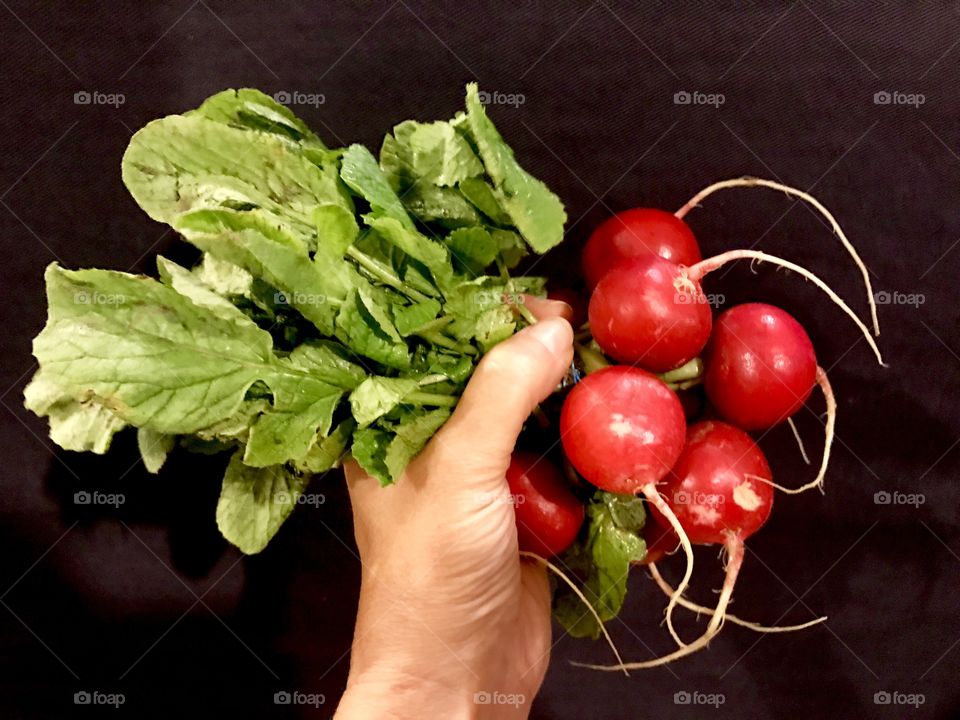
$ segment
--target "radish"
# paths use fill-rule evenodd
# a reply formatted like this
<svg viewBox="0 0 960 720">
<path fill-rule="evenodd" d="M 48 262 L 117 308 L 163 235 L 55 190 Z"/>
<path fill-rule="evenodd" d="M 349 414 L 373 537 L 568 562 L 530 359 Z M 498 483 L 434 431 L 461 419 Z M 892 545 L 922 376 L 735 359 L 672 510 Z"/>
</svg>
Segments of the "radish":
<svg viewBox="0 0 960 720">
<path fill-rule="evenodd" d="M 583 270 L 588 287 L 592 290 L 606 273 L 626 261 L 639 256 L 656 255 L 683 265 L 692 265 L 702 258 L 694 233 L 682 219 L 664 210 L 648 208 L 636 208 L 621 212 L 607 219 L 596 228 L 585 245 L 582 258 Z"/>
<path fill-rule="evenodd" d="M 744 430 L 757 430 L 769 428 L 785 420 L 803 406 L 815 386 L 817 362 L 812 342 L 802 326 L 788 313 L 776 307 L 761 303 L 750 303 L 731 308 L 718 316 L 705 356 L 705 388 L 712 405 L 728 420 Z"/>
<path fill-rule="evenodd" d="M 561 411 L 560 432 L 564 451 L 574 467 L 587 481 L 604 490 L 620 494 L 633 494 L 659 481 L 670 470 L 683 448 L 686 424 L 682 407 L 677 397 L 661 380 L 640 369 L 622 366 L 614 366 L 601 369 L 588 375 L 574 387 L 565 400 Z"/>
<path fill-rule="evenodd" d="M 721 629 L 744 556 L 744 541 L 762 527 L 770 515 L 773 502 L 772 476 L 765 456 L 746 433 L 722 422 L 706 421 L 690 426 L 686 445 L 676 464 L 658 488 L 663 495 L 651 503 L 653 515 L 663 515 L 672 527 L 678 521 L 681 543 L 688 555 L 687 573 L 672 595 L 667 611 L 668 626 L 680 646 L 676 651 L 652 660 L 608 666 L 588 665 L 596 669 L 620 671 L 653 667 L 671 662 L 704 648 Z M 683 643 L 672 628 L 671 613 L 687 586 L 692 566 L 690 542 L 722 545 L 727 555 L 726 577 L 716 606 L 704 633 L 690 644 Z"/>
<path fill-rule="evenodd" d="M 665 556 L 674 553 L 680 546 L 680 539 L 671 527 L 660 524 L 651 513 L 647 519 L 643 529 L 643 536 L 646 546 L 646 556 L 636 564 L 643 565 L 653 565 Z"/>
<path fill-rule="evenodd" d="M 605 353 L 621 362 L 633 364 L 654 372 L 665 372 L 681 366 L 698 355 L 709 338 L 712 324 L 711 309 L 698 283 L 687 280 L 684 267 L 655 255 L 636 258 L 613 269 L 605 275 L 595 288 L 589 303 L 590 328 L 594 338 Z"/>
<path fill-rule="evenodd" d="M 876 303 L 868 270 L 854 247 L 847 238 L 839 224 L 831 213 L 814 197 L 808 193 L 780 183 L 753 177 L 742 177 L 714 183 L 699 192 L 674 214 L 676 218 L 682 220 L 688 212 L 713 193 L 723 189 L 738 187 L 762 187 L 777 190 L 805 201 L 818 211 L 828 222 L 831 228 L 849 254 L 860 271 L 866 291 L 875 336 L 881 335 L 877 314 Z"/>
<path fill-rule="evenodd" d="M 572 545 L 584 521 L 585 513 L 583 505 L 568 487 L 560 470 L 547 460 L 536 454 L 528 452 L 514 452 L 506 476 L 515 510 L 519 545 L 521 550 L 535 553 L 544 557 L 549 557 L 560 554 Z"/>
</svg>

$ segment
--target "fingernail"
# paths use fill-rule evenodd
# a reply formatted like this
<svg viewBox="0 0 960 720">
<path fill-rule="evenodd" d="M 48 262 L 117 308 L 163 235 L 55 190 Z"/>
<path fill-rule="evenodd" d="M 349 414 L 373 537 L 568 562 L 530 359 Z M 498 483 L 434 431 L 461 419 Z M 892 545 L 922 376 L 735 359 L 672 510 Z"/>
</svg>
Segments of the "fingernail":
<svg viewBox="0 0 960 720">
<path fill-rule="evenodd" d="M 566 351 L 571 346 L 573 338 L 570 324 L 562 318 L 555 317 L 543 320 L 532 326 L 529 331 L 531 335 L 553 354 L 558 355 Z"/>
</svg>

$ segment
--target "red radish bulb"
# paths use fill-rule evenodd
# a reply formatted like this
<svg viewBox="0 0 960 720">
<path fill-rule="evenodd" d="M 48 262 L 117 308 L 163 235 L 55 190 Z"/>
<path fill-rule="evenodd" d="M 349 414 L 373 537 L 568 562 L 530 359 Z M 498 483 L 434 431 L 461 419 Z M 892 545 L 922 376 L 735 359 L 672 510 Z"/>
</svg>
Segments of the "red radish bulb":
<svg viewBox="0 0 960 720">
<path fill-rule="evenodd" d="M 532 552 L 544 557 L 550 557 L 561 553 L 570 547 L 576 538 L 583 523 L 585 514 L 583 505 L 568 487 L 561 471 L 545 458 L 531 452 L 515 452 L 512 456 L 506 475 L 515 512 L 520 550 Z"/>
<path fill-rule="evenodd" d="M 680 544 L 679 538 L 669 525 L 657 520 L 652 512 L 647 518 L 642 534 L 646 544 L 646 555 L 638 564 L 645 565 L 656 563 L 666 555 L 672 553 L 677 550 Z"/>
<path fill-rule="evenodd" d="M 734 307 L 720 314 L 716 321 L 705 358 L 705 388 L 711 402 L 724 418 L 746 430 L 766 429 L 784 421 L 804 405 L 816 384 L 817 362 L 812 342 L 800 323 L 785 311 L 767 304 L 751 303 Z"/>
<path fill-rule="evenodd" d="M 593 485 L 613 493 L 635 494 L 645 485 L 659 481 L 671 468 L 683 448 L 686 425 L 682 406 L 674 393 L 658 378 L 640 369 L 622 366 L 613 366 L 591 373 L 575 386 L 565 400 L 560 416 L 560 433 L 565 453 L 578 472 Z"/>
<path fill-rule="evenodd" d="M 664 482 L 658 487 L 693 544 L 725 544 L 731 536 L 741 541 L 753 534 L 765 523 L 772 509 L 774 490 L 772 485 L 759 479 L 772 480 L 772 475 L 765 456 L 750 436 L 741 430 L 723 422 L 708 421 L 694 424 L 688 429 L 686 446 Z"/>
<path fill-rule="evenodd" d="M 636 208 L 621 212 L 607 219 L 596 228 L 586 243 L 583 253 L 583 271 L 589 288 L 593 289 L 606 273 L 626 261 L 639 256 L 656 255 L 682 265 L 693 265 L 701 259 L 701 254 L 694 234 L 686 223 L 669 212 L 651 208 Z"/>
<path fill-rule="evenodd" d="M 625 263 L 607 273 L 594 289 L 589 306 L 590 327 L 594 338 L 606 354 L 623 363 L 633 364 L 653 372 L 664 372 L 680 366 L 697 356 L 709 340 L 712 323 L 712 312 L 699 283 L 690 279 L 679 265 L 654 255 L 648 255 Z"/>
</svg>

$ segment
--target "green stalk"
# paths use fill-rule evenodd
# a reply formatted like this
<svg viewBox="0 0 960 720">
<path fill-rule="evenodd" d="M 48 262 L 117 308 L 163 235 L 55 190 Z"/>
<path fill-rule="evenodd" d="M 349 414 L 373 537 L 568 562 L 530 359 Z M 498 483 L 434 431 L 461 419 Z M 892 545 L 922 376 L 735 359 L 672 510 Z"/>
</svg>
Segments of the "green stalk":
<svg viewBox="0 0 960 720">
<path fill-rule="evenodd" d="M 675 369 L 659 375 L 660 379 L 664 382 L 670 384 L 679 384 L 697 380 L 703 375 L 703 362 L 699 357 L 694 359 Z"/>
<path fill-rule="evenodd" d="M 452 407 L 456 405 L 458 398 L 453 396 L 436 393 L 414 392 L 404 397 L 403 402 L 407 404 L 412 404 L 433 406 L 440 407 Z"/>
<path fill-rule="evenodd" d="M 611 366 L 611 364 L 602 353 L 592 348 L 575 342 L 574 347 L 585 374 L 589 374 L 598 370 Z"/>
<path fill-rule="evenodd" d="M 390 268 L 359 250 L 354 246 L 350 246 L 347 250 L 347 254 L 372 276 L 384 283 L 396 289 L 410 298 L 421 302 L 430 299 L 426 295 L 410 287 L 394 274 Z"/>
</svg>

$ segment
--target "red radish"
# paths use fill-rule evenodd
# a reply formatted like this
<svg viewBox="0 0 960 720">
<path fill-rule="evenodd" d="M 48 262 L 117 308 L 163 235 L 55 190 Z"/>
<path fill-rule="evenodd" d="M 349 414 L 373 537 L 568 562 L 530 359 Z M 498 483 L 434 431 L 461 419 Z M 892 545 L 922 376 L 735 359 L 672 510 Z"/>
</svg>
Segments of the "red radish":
<svg viewBox="0 0 960 720">
<path fill-rule="evenodd" d="M 640 369 L 622 366 L 613 366 L 591 373 L 575 386 L 564 402 L 560 419 L 560 433 L 565 453 L 575 468 L 587 481 L 607 491 L 622 494 L 635 494 L 645 486 L 657 482 L 669 471 L 683 448 L 686 423 L 682 407 L 676 396 L 661 380 Z"/>
<path fill-rule="evenodd" d="M 700 191 L 675 213 L 675 217 L 682 220 L 688 212 L 713 193 L 726 188 L 743 187 L 762 187 L 776 190 L 805 201 L 818 211 L 829 223 L 833 231 L 849 254 L 860 271 L 866 291 L 875 336 L 880 336 L 880 331 L 876 307 L 876 302 L 867 268 L 854 247 L 847 238 L 839 224 L 831 213 L 814 197 L 808 193 L 780 183 L 753 177 L 741 177 L 715 183 Z"/>
<path fill-rule="evenodd" d="M 681 366 L 698 355 L 710 336 L 712 321 L 711 309 L 698 283 L 688 279 L 684 268 L 668 260 L 652 255 L 634 259 L 609 271 L 597 285 L 590 299 L 589 310 L 590 327 L 594 338 L 606 354 L 621 362 L 635 365 L 654 372 L 665 372 Z"/>
<path fill-rule="evenodd" d="M 662 514 L 674 528 L 679 520 L 681 542 L 688 556 L 687 573 L 671 597 L 667 610 L 668 625 L 680 648 L 673 653 L 648 661 L 590 668 L 619 671 L 659 666 L 702 649 L 720 630 L 744 556 L 744 541 L 765 523 L 772 509 L 773 493 L 770 470 L 764 455 L 746 433 L 725 423 L 707 421 L 691 426 L 688 431 L 686 448 L 660 488 L 664 495 L 651 503 L 654 514 Z M 692 643 L 683 643 L 673 630 L 671 618 L 673 609 L 686 589 L 692 568 L 690 542 L 722 545 L 728 556 L 725 581 L 716 606 L 704 633 Z"/>
<path fill-rule="evenodd" d="M 718 316 L 705 356 L 705 388 L 711 402 L 726 419 L 746 430 L 766 429 L 786 420 L 806 402 L 816 383 L 817 362 L 812 342 L 802 326 L 788 313 L 776 307 L 761 303 L 750 303 L 731 308 Z"/>
<path fill-rule="evenodd" d="M 515 510 L 519 545 L 521 550 L 535 553 L 544 557 L 560 554 L 572 545 L 582 525 L 585 514 L 583 505 L 568 487 L 560 470 L 547 460 L 536 454 L 528 452 L 514 452 L 506 476 Z"/>
<path fill-rule="evenodd" d="M 659 488 L 693 544 L 724 544 L 730 535 L 743 539 L 755 533 L 765 522 L 772 508 L 774 489 L 767 481 L 772 480 L 772 474 L 763 453 L 750 436 L 736 427 L 717 421 L 707 421 L 693 425 L 688 429 L 686 446 L 673 468 Z"/>
<path fill-rule="evenodd" d="M 571 288 L 564 287 L 548 291 L 548 299 L 564 302 L 570 306 L 573 312 L 571 320 L 571 325 L 575 330 L 581 327 L 587 320 L 587 304 L 583 296 Z"/>
<path fill-rule="evenodd" d="M 593 289 L 605 274 L 625 261 L 639 256 L 656 255 L 682 265 L 691 265 L 701 260 L 701 254 L 693 232 L 685 222 L 667 211 L 649 208 L 636 208 L 621 212 L 607 219 L 593 231 L 583 250 L 583 271 L 589 288 Z"/>
</svg>

